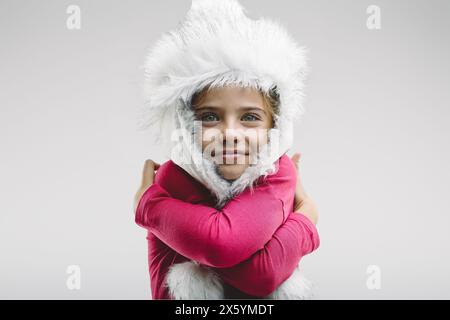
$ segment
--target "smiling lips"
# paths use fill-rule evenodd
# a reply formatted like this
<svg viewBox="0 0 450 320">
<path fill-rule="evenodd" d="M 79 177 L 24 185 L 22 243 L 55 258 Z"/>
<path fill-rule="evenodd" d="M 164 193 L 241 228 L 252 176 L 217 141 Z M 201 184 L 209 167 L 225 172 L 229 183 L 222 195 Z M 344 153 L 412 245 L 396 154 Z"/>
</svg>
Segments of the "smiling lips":
<svg viewBox="0 0 450 320">
<path fill-rule="evenodd" d="M 247 155 L 249 154 L 244 151 L 240 150 L 223 150 L 223 154 L 224 156 L 235 155 Z"/>
<path fill-rule="evenodd" d="M 222 151 L 222 158 L 223 160 L 230 159 L 236 159 L 240 157 L 244 157 L 249 155 L 249 153 L 242 150 L 228 149 Z M 215 157 L 215 151 L 213 151 L 212 154 L 213 157 Z"/>
<path fill-rule="evenodd" d="M 222 159 L 225 163 L 230 164 L 232 164 L 239 158 L 248 156 L 248 153 L 244 152 L 246 151 L 236 150 L 224 150 L 222 155 Z M 234 162 L 230 163 L 230 160 Z"/>
<path fill-rule="evenodd" d="M 224 149 L 222 152 L 222 156 L 220 157 L 220 153 L 217 155 L 221 158 L 223 162 L 223 163 L 232 164 L 230 161 L 234 161 L 233 162 L 242 157 L 246 157 L 249 156 L 249 152 L 247 152 L 244 150 L 228 149 Z M 215 150 L 213 150 L 211 156 L 217 159 Z"/>
</svg>

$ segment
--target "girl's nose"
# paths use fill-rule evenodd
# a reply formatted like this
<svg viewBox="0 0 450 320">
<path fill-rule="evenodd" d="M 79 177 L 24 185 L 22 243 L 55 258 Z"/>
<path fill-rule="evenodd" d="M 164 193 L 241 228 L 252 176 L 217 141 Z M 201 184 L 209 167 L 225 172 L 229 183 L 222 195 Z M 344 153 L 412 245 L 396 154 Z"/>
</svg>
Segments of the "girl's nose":
<svg viewBox="0 0 450 320">
<path fill-rule="evenodd" d="M 235 117 L 231 116 L 227 116 L 229 117 L 225 117 L 223 123 L 223 129 L 224 131 L 228 130 L 232 130 L 236 129 L 239 125 L 240 124 Z"/>
<path fill-rule="evenodd" d="M 225 120 L 222 127 L 222 130 L 223 140 L 225 144 L 227 140 L 230 143 L 236 143 L 242 139 L 243 131 L 242 126 L 239 120 L 231 117 Z"/>
</svg>

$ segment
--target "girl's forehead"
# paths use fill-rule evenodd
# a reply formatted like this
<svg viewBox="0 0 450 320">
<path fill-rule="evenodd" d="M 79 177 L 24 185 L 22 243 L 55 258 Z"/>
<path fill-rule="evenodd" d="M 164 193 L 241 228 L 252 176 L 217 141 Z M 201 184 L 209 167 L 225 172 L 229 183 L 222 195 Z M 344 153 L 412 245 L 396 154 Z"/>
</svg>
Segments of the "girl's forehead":
<svg viewBox="0 0 450 320">
<path fill-rule="evenodd" d="M 224 104 L 235 105 L 239 106 L 243 105 L 262 104 L 263 101 L 261 93 L 257 90 L 252 88 L 228 87 L 223 87 L 219 88 L 215 88 L 201 92 L 197 97 L 196 102 L 198 104 L 206 104 L 204 103 L 222 105 Z"/>
</svg>

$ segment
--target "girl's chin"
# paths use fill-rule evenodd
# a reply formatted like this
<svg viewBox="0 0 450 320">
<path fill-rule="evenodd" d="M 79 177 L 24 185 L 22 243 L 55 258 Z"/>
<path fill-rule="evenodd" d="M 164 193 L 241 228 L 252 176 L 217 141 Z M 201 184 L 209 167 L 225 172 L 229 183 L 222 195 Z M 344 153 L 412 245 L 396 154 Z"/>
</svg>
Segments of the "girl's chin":
<svg viewBox="0 0 450 320">
<path fill-rule="evenodd" d="M 248 166 L 248 164 L 219 164 L 218 167 L 219 172 L 224 179 L 229 180 L 235 180 L 239 178 Z"/>
</svg>

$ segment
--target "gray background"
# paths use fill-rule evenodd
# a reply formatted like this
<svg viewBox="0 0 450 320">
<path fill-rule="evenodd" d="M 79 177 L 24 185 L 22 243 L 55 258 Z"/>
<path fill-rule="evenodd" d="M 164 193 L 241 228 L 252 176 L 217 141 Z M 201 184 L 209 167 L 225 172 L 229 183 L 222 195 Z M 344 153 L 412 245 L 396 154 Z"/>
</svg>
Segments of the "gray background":
<svg viewBox="0 0 450 320">
<path fill-rule="evenodd" d="M 166 161 L 158 145 L 152 144 L 148 133 L 136 130 L 136 114 L 143 101 L 141 94 L 142 67 L 147 49 L 163 32 L 174 28 L 190 6 L 190 1 L 2 1 L 0 5 L 0 253 L 0 298 L 77 299 L 150 299 L 145 231 L 134 224 L 132 202 L 145 158 Z M 449 164 L 450 12 L 450 1 L 275 1 L 241 0 L 252 18 L 267 16 L 282 21 L 300 43 L 309 48 L 311 70 L 306 89 L 306 114 L 296 127 L 295 151 L 303 152 L 301 167 L 305 187 L 319 205 L 321 246 L 317 251 L 303 259 L 304 273 L 316 283 L 318 297 L 324 299 L 439 299 L 450 299 Z M 68 30 L 66 7 L 72 3 L 81 7 L 81 30 Z M 79 264 L 81 271 L 81 290 L 67 290 L 66 267 Z M 381 7 L 381 30 L 368 30 L 366 8 L 372 3 Z M 369 290 L 366 285 L 368 265 L 378 265 L 381 271 L 381 290 Z"/>
</svg>

